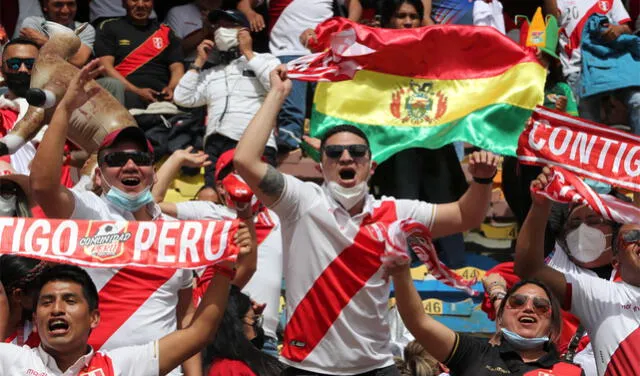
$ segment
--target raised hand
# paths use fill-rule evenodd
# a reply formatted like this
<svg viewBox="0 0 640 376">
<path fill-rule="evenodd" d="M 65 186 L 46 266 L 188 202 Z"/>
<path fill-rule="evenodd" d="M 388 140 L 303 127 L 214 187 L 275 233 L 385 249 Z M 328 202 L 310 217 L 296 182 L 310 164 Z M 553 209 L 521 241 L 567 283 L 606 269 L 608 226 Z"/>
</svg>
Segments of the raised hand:
<svg viewBox="0 0 640 376">
<path fill-rule="evenodd" d="M 474 178 L 482 179 L 486 179 L 491 178 L 495 175 L 497 171 L 497 167 L 500 161 L 500 156 L 487 151 L 481 150 L 483 151 L 477 151 L 472 153 L 469 158 L 469 171 Z"/>
<path fill-rule="evenodd" d="M 545 188 L 549 184 L 553 177 L 553 171 L 548 167 L 544 167 L 541 174 L 539 174 L 537 178 L 532 181 L 530 186 L 531 192 L 532 201 L 534 205 L 542 205 L 546 206 L 551 204 L 550 199 L 545 196 L 535 193 L 536 190 L 541 190 Z"/>
<path fill-rule="evenodd" d="M 284 91 L 285 96 L 289 94 L 291 90 L 292 86 L 291 80 L 287 77 L 287 69 L 286 65 L 282 64 L 276 67 L 270 74 L 270 78 L 271 90 L 279 90 Z"/>
<path fill-rule="evenodd" d="M 69 83 L 67 90 L 59 105 L 61 105 L 69 111 L 73 111 L 83 105 L 100 91 L 100 88 L 97 84 L 88 90 L 85 87 L 90 81 L 101 75 L 104 70 L 99 59 L 94 59 L 80 70 Z"/>
<path fill-rule="evenodd" d="M 195 153 L 192 152 L 194 146 L 188 146 L 187 148 L 175 151 L 175 155 L 179 158 L 181 166 L 194 167 L 194 168 L 201 167 L 205 167 L 211 165 L 211 161 L 209 159 L 209 155 L 200 150 Z"/>
</svg>

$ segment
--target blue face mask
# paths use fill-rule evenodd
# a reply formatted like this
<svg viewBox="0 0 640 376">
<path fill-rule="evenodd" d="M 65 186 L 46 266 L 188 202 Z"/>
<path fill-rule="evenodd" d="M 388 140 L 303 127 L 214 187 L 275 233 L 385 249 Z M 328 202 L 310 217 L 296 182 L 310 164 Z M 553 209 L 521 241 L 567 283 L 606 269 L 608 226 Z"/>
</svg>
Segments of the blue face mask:
<svg viewBox="0 0 640 376">
<path fill-rule="evenodd" d="M 504 328 L 501 328 L 501 330 L 503 337 L 511 346 L 517 350 L 529 350 L 537 348 L 542 346 L 549 341 L 549 336 L 542 337 L 530 338 L 526 338 Z"/>
<path fill-rule="evenodd" d="M 112 185 L 106 195 L 106 197 L 111 203 L 124 210 L 132 212 L 136 211 L 145 205 L 153 201 L 153 197 L 150 190 L 150 187 L 145 188 L 143 191 L 136 194 L 128 194 L 113 186 Z"/>
</svg>

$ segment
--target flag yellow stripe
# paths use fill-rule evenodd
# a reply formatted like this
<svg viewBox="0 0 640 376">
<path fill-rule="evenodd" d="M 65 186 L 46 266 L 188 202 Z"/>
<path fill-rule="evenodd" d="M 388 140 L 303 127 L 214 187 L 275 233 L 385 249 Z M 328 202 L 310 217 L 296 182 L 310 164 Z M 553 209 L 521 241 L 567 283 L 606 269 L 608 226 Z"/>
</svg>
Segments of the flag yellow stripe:
<svg viewBox="0 0 640 376">
<path fill-rule="evenodd" d="M 521 63 L 513 67 L 501 75 L 487 78 L 460 80 L 427 80 L 386 74 L 370 71 L 359 71 L 352 80 L 332 83 L 323 82 L 318 84 L 314 100 L 315 110 L 325 115 L 340 118 L 346 121 L 372 125 L 420 127 L 435 126 L 452 122 L 493 104 L 505 104 L 532 110 L 537 105 L 542 103 L 546 71 L 539 63 Z M 407 103 L 427 107 L 426 111 L 412 111 L 408 117 Z M 438 101 L 444 96 L 447 109 L 437 118 Z M 396 108 L 400 107 L 399 117 L 394 116 L 391 107 L 395 93 L 396 100 Z M 422 84 L 432 84 L 430 88 Z M 437 96 L 438 91 L 442 96 Z"/>
</svg>

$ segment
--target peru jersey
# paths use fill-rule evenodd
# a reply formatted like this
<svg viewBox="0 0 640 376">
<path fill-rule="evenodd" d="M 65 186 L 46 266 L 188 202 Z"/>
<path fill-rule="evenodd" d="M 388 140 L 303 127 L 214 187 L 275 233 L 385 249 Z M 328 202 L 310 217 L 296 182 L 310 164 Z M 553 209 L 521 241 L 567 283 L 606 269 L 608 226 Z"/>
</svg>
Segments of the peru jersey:
<svg viewBox="0 0 640 376">
<path fill-rule="evenodd" d="M 597 277 L 573 274 L 566 274 L 567 284 L 567 292 L 571 299 L 571 312 L 578 316 L 589 334 L 593 348 L 598 372 L 602 376 L 618 376 L 635 375 L 640 367 L 640 313 L 640 287 L 633 286 L 623 282 L 616 282 L 606 281 Z"/>
<path fill-rule="evenodd" d="M 393 364 L 389 327 L 386 319 L 390 285 L 382 277 L 381 259 L 385 243 L 380 226 L 399 219 L 412 218 L 431 227 L 435 213 L 435 206 L 424 202 L 383 198 L 379 201 L 368 195 L 363 213 L 352 217 L 331 197 L 325 188 L 313 183 L 304 183 L 294 177 L 285 175 L 285 188 L 280 199 L 271 206 L 281 219 L 284 250 L 284 270 L 286 285 L 287 321 L 284 333 L 284 346 L 281 360 L 286 364 L 306 370 L 325 374 L 346 375 L 363 373 Z"/>
<path fill-rule="evenodd" d="M 176 308 L 178 301 L 178 294 L 180 290 L 191 287 L 192 283 L 192 272 L 188 270 L 182 270 L 151 268 L 128 267 L 120 269 L 86 269 L 94 282 L 99 292 L 99 307 L 101 315 L 101 321 L 98 327 L 93 330 L 89 339 L 89 344 L 96 350 L 109 350 L 127 346 L 144 344 L 160 338 L 172 332 L 177 329 Z"/>
<path fill-rule="evenodd" d="M 611 22 L 618 24 L 622 24 L 630 21 L 630 18 L 621 1 L 622 0 L 557 0 L 557 6 L 561 14 L 559 21 L 559 25 L 562 29 L 559 38 L 561 49 L 560 58 L 565 76 L 573 73 L 577 73 L 581 71 L 581 36 L 585 25 L 589 17 L 594 14 L 599 14 L 607 16 Z"/>
</svg>

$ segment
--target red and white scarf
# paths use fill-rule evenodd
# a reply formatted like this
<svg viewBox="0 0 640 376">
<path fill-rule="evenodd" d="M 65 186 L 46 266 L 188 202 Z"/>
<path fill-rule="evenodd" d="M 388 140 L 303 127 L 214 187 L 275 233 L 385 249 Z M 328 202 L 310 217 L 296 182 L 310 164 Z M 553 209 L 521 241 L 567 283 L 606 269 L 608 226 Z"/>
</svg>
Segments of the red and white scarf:
<svg viewBox="0 0 640 376">
<path fill-rule="evenodd" d="M 548 198 L 556 202 L 585 204 L 604 218 L 608 220 L 623 224 L 628 223 L 637 223 L 640 219 L 640 209 L 629 203 L 616 198 L 610 195 L 602 195 L 597 193 L 581 179 L 572 173 L 560 167 L 552 167 L 553 175 L 551 180 L 546 186 L 541 189 L 533 189 L 534 193 Z"/>
<path fill-rule="evenodd" d="M 464 291 L 472 296 L 477 296 L 480 292 L 473 290 L 472 286 L 478 281 L 475 278 L 471 280 L 466 280 L 454 272 L 439 260 L 437 253 L 431 239 L 432 237 L 429 229 L 421 223 L 410 219 L 396 221 L 390 224 L 384 234 L 386 242 L 385 252 L 381 257 L 384 266 L 391 266 L 409 263 L 410 259 L 408 252 L 409 247 L 427 267 L 429 272 L 439 281 L 447 285 Z"/>
</svg>

